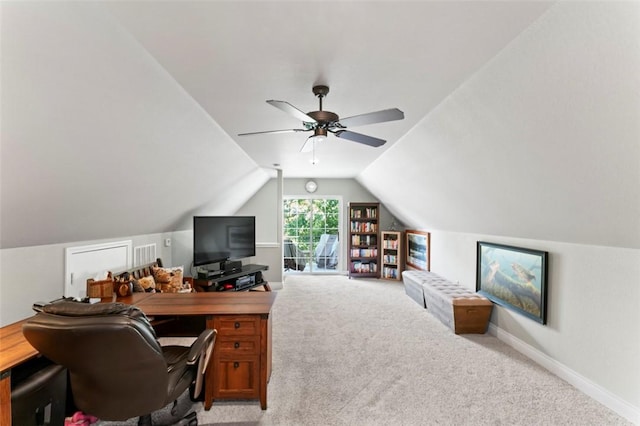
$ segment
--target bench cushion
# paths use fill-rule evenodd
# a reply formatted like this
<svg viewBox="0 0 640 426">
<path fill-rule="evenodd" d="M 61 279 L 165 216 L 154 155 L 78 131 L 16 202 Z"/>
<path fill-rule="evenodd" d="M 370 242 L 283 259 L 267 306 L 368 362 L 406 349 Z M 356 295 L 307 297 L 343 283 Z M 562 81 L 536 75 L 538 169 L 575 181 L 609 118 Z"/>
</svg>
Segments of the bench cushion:
<svg viewBox="0 0 640 426">
<path fill-rule="evenodd" d="M 424 297 L 424 293 L 422 284 L 424 280 L 421 277 L 419 273 L 421 273 L 424 271 L 403 271 L 402 275 L 405 292 L 408 296 L 422 307 L 426 308 Z"/>
<path fill-rule="evenodd" d="M 477 333 L 482 334 L 486 332 L 493 304 L 486 298 L 456 283 L 450 281 L 434 273 L 427 271 L 406 270 L 402 275 L 406 293 L 414 300 L 422 305 L 444 324 L 457 334 L 468 333 Z"/>
</svg>

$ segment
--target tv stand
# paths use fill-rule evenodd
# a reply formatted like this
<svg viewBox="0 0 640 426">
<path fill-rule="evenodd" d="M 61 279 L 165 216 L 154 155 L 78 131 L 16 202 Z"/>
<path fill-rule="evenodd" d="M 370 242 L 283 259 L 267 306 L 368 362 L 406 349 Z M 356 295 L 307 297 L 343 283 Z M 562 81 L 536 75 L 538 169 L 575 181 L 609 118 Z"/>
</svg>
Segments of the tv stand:
<svg viewBox="0 0 640 426">
<path fill-rule="evenodd" d="M 243 262 L 239 261 L 225 260 L 227 261 L 220 262 L 220 268 L 225 274 L 239 272 L 242 270 L 242 263 Z"/>
<path fill-rule="evenodd" d="M 216 278 L 221 276 L 224 275 L 225 271 L 220 269 L 216 270 L 207 270 L 204 272 L 198 272 L 197 277 L 199 279 L 207 279 Z"/>
<path fill-rule="evenodd" d="M 194 279 L 194 286 L 196 290 L 201 292 L 210 291 L 246 291 L 256 287 L 263 286 L 266 291 L 271 291 L 267 281 L 265 281 L 261 273 L 269 268 L 267 265 L 250 264 L 241 266 L 240 270 L 233 272 L 225 272 L 224 270 L 216 271 L 209 271 L 206 278 L 202 278 Z M 212 276 L 211 272 L 215 273 Z"/>
</svg>

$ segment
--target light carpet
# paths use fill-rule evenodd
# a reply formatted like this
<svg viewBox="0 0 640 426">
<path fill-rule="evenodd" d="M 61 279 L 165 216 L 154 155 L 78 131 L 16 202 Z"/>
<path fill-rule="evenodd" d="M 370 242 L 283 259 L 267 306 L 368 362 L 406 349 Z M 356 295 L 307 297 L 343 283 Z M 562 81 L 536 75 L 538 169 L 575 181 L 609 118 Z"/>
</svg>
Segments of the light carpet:
<svg viewBox="0 0 640 426">
<path fill-rule="evenodd" d="M 349 279 L 343 276 L 324 276 L 288 275 L 278 294 L 272 313 L 273 329 L 273 369 L 268 389 L 268 410 L 262 411 L 257 401 L 216 401 L 208 412 L 204 410 L 201 403 L 194 404 L 201 425 L 514 425 L 629 425 L 627 421 L 491 335 L 456 335 L 406 295 L 402 283 L 372 279 Z"/>
</svg>

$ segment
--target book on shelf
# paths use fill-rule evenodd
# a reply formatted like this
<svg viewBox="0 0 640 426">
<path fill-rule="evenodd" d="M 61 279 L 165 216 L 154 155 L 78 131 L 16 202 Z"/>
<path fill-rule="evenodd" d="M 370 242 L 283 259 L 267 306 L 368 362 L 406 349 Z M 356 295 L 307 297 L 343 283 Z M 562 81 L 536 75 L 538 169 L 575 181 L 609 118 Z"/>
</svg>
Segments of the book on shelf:
<svg viewBox="0 0 640 426">
<path fill-rule="evenodd" d="M 376 273 L 377 271 L 377 263 L 373 262 L 352 262 L 351 265 L 351 272 L 356 273 Z"/>
<path fill-rule="evenodd" d="M 377 208 L 373 208 L 369 207 L 367 208 L 353 208 L 351 211 L 351 217 L 355 219 L 376 219 L 377 217 Z"/>
<path fill-rule="evenodd" d="M 388 239 L 383 241 L 383 247 L 386 249 L 397 250 L 398 248 L 398 240 L 388 240 Z"/>
<path fill-rule="evenodd" d="M 370 232 L 370 233 L 377 232 L 377 223 L 351 221 L 350 224 L 350 228 L 351 232 L 361 232 L 365 233 Z"/>
<path fill-rule="evenodd" d="M 352 245 L 356 246 L 369 245 L 376 245 L 377 241 L 377 236 L 373 235 L 365 235 L 353 234 L 351 240 Z"/>
<path fill-rule="evenodd" d="M 397 279 L 398 277 L 398 269 L 393 267 L 387 267 L 383 268 L 383 278 L 390 278 Z"/>
<path fill-rule="evenodd" d="M 350 251 L 351 257 L 368 257 L 373 258 L 377 257 L 378 251 L 377 253 L 377 249 L 365 249 L 364 249 L 355 248 Z"/>
</svg>

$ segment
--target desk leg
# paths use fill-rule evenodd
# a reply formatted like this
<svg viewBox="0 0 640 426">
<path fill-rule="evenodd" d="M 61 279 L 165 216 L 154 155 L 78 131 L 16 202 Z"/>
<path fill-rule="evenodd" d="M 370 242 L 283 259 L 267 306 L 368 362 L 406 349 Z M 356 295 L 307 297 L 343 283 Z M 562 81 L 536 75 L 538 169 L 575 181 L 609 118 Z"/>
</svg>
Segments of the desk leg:
<svg viewBox="0 0 640 426">
<path fill-rule="evenodd" d="M 270 349 L 270 344 L 269 340 L 270 336 L 269 329 L 270 322 L 268 316 L 266 316 L 261 318 L 260 327 L 261 325 L 261 337 L 260 360 L 260 372 L 259 395 L 261 410 L 267 410 L 267 383 L 269 379 L 270 371 L 270 353 L 268 352 Z"/>
<path fill-rule="evenodd" d="M 11 426 L 11 377 L 10 370 L 0 372 L 0 426 Z"/>
</svg>

